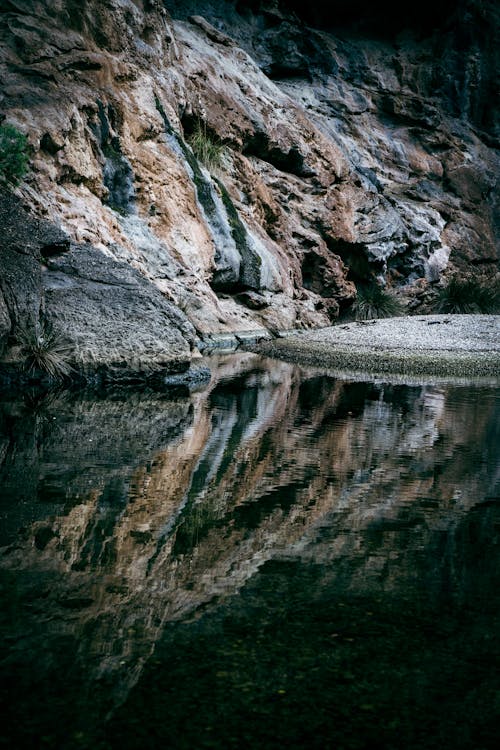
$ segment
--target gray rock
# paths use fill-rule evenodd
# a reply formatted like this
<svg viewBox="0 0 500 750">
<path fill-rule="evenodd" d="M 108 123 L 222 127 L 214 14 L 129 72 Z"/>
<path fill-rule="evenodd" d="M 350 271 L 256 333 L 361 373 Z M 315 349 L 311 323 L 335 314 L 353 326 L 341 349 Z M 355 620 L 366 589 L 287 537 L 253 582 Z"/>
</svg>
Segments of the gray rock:
<svg viewBox="0 0 500 750">
<path fill-rule="evenodd" d="M 195 344 L 195 331 L 183 313 L 163 296 L 155 286 L 127 264 L 111 259 L 90 245 L 70 244 L 65 235 L 55 227 L 28 214 L 11 195 L 5 193 L 0 196 L 0 227 L 4 240 L 1 250 L 0 287 L 0 336 L 10 330 L 10 319 L 15 327 L 30 328 L 43 318 L 54 326 L 64 337 L 72 349 L 72 359 L 75 367 L 88 373 L 100 368 L 108 369 L 114 380 L 127 379 L 133 373 L 140 377 L 160 368 L 175 372 L 186 370 Z"/>
<path fill-rule="evenodd" d="M 240 293 L 236 295 L 236 299 L 242 304 L 251 309 L 256 310 L 262 309 L 268 306 L 269 304 L 265 297 L 255 292 L 246 291 Z"/>
<path fill-rule="evenodd" d="M 0 354 L 4 347 L 6 339 L 10 331 L 11 323 L 9 314 L 8 309 L 1 290 L 0 291 Z"/>
<path fill-rule="evenodd" d="M 343 22 L 335 3 L 320 11 L 282 4 L 208 0 L 171 0 L 167 11 L 160 1 L 144 3 L 61 0 L 55 3 L 9 1 L 8 21 L 0 31 L 3 52 L 0 69 L 2 107 L 7 119 L 28 135 L 32 156 L 29 178 L 18 188 L 37 214 L 44 211 L 79 243 L 85 239 L 136 268 L 171 300 L 191 300 L 184 308 L 200 332 L 235 331 L 272 325 L 279 328 L 324 326 L 336 315 L 334 303 L 315 305 L 311 292 L 347 308 L 355 299 L 355 286 L 375 276 L 386 286 L 403 288 L 414 310 L 432 312 L 432 298 L 412 293 L 423 278 L 430 286 L 457 272 L 488 284 L 498 271 L 498 111 L 494 94 L 498 59 L 498 3 L 469 0 L 466 13 L 440 14 L 434 6 L 388 17 L 374 7 L 365 15 L 353 4 Z M 36 268 L 20 258 L 11 268 L 27 280 L 24 297 L 1 290 L 14 319 L 39 316 Z M 225 146 L 222 163 L 210 172 L 198 160 L 188 144 L 195 125 L 202 124 L 209 141 Z M 244 289 L 266 294 L 268 308 L 244 310 L 233 297 Z M 39 245 L 38 254 L 54 258 L 69 248 L 67 238 Z M 307 272 L 314 255 L 325 261 L 314 261 L 311 281 Z M 65 281 L 53 278 L 60 295 Z"/>
<path fill-rule="evenodd" d="M 87 368 L 112 365 L 139 370 L 150 367 L 168 366 L 190 359 L 190 347 L 195 341 L 194 330 L 180 311 L 172 304 L 149 282 L 128 266 L 108 258 L 91 246 L 72 246 L 69 253 L 49 261 L 47 270 L 42 276 L 42 289 L 45 299 L 45 313 L 74 345 L 76 363 Z"/>
<path fill-rule="evenodd" d="M 13 326 L 33 324 L 38 319 L 42 302 L 41 293 L 41 277 L 42 261 L 41 248 L 61 239 L 64 233 L 59 233 L 46 222 L 31 219 L 19 206 L 17 198 L 6 191 L 0 191 L 0 234 L 2 241 L 0 248 L 0 288 Z"/>
</svg>

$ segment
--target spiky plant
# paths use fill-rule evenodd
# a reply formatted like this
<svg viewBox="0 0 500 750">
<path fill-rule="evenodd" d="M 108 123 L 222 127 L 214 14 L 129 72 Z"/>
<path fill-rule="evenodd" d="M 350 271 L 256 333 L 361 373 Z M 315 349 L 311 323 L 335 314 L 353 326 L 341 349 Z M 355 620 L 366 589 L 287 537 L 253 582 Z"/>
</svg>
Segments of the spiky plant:
<svg viewBox="0 0 500 750">
<path fill-rule="evenodd" d="M 500 309 L 500 291 L 497 286 L 481 284 L 477 279 L 469 279 L 463 280 L 453 275 L 439 292 L 437 303 L 437 311 L 442 313 L 463 314 L 486 313 L 497 313 Z"/>
<path fill-rule="evenodd" d="M 227 157 L 227 148 L 219 139 L 208 132 L 205 122 L 198 121 L 195 126 L 193 132 L 188 136 L 187 140 L 196 157 L 208 170 L 217 172 L 223 168 Z"/>
<path fill-rule="evenodd" d="M 355 309 L 356 319 L 363 320 L 378 318 L 385 318 L 397 316 L 404 313 L 404 306 L 393 293 L 386 290 L 377 284 L 373 283 L 372 284 L 359 286 L 357 290 L 357 299 L 355 305 Z"/>
<path fill-rule="evenodd" d="M 69 376 L 73 369 L 69 361 L 72 351 L 72 347 L 60 332 L 55 329 L 48 321 L 42 321 L 31 326 L 18 329 L 16 338 L 21 347 L 21 354 L 24 358 L 24 369 L 29 373 L 42 372 L 54 379 L 60 380 Z"/>
<path fill-rule="evenodd" d="M 0 183 L 15 185 L 19 183 L 26 173 L 29 159 L 29 149 L 26 136 L 14 126 L 10 124 L 5 124 L 0 126 Z"/>
</svg>

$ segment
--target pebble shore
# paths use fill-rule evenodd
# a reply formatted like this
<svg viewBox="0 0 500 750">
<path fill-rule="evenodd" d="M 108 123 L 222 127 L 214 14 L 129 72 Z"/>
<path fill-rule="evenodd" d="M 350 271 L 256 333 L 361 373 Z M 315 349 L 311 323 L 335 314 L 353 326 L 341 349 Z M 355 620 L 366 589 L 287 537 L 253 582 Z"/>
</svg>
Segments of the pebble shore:
<svg viewBox="0 0 500 750">
<path fill-rule="evenodd" d="M 495 376 L 500 378 L 500 315 L 424 315 L 365 321 L 357 321 L 316 330 L 291 334 L 270 340 L 263 340 L 246 348 L 270 356 L 302 364 L 376 373 L 397 373 L 413 375 L 430 375 L 464 377 L 477 376 Z"/>
</svg>

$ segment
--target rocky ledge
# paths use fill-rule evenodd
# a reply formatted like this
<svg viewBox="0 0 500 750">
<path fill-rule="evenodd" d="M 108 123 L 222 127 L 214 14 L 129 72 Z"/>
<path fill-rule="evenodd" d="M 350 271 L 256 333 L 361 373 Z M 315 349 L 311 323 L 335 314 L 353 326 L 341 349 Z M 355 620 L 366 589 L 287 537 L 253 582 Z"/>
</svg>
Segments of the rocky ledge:
<svg viewBox="0 0 500 750">
<path fill-rule="evenodd" d="M 475 376 L 500 376 L 500 315 L 429 315 L 354 322 L 265 341 L 246 347 L 267 355 L 308 365 L 319 365 L 341 369 L 377 373 L 397 373 L 413 375 L 426 374 L 430 375 L 464 377 Z"/>
<path fill-rule="evenodd" d="M 0 382 L 39 380 L 45 377 L 66 375 L 95 384 L 110 382 L 124 384 L 171 381 L 174 374 L 175 385 L 179 384 L 179 373 L 187 384 L 197 379 L 189 368 L 196 351 L 196 337 L 194 329 L 182 312 L 167 300 L 153 284 L 130 265 L 106 256 L 87 243 L 75 243 L 53 223 L 38 219 L 26 212 L 11 193 L 0 191 L 0 225 L 2 229 L 0 288 Z"/>
</svg>

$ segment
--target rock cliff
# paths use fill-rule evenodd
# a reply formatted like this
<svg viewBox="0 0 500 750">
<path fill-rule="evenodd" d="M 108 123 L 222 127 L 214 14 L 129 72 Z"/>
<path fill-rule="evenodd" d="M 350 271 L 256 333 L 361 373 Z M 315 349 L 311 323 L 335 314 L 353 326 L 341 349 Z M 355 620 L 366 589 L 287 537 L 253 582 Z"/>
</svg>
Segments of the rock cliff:
<svg viewBox="0 0 500 750">
<path fill-rule="evenodd" d="M 198 333 L 327 325 L 355 301 L 357 283 L 373 279 L 396 289 L 414 310 L 430 309 L 433 289 L 451 270 L 491 278 L 497 273 L 499 118 L 494 93 L 499 51 L 498 7 L 487 0 L 419 4 L 419 12 L 393 16 L 386 3 L 333 3 L 329 11 L 302 10 L 297 3 L 220 1 L 98 0 L 4 0 L 0 4 L 0 116 L 27 135 L 31 148 L 31 169 L 14 194 L 32 218 L 26 220 L 8 195 L 1 215 L 3 230 L 37 220 L 59 237 L 24 270 L 27 254 L 17 247 L 18 273 L 27 279 L 16 291 L 0 269 L 0 341 L 5 342 L 16 326 L 44 312 L 73 341 L 80 361 L 108 358 L 110 340 L 116 348 L 113 361 L 130 361 L 137 336 L 136 359 L 140 366 L 164 350 L 164 359 L 189 359 Z M 162 339 L 159 329 L 168 329 L 172 341 Z M 12 251 L 12 242 L 1 250 L 6 258 Z M 36 304 L 26 291 L 36 287 Z"/>
</svg>

